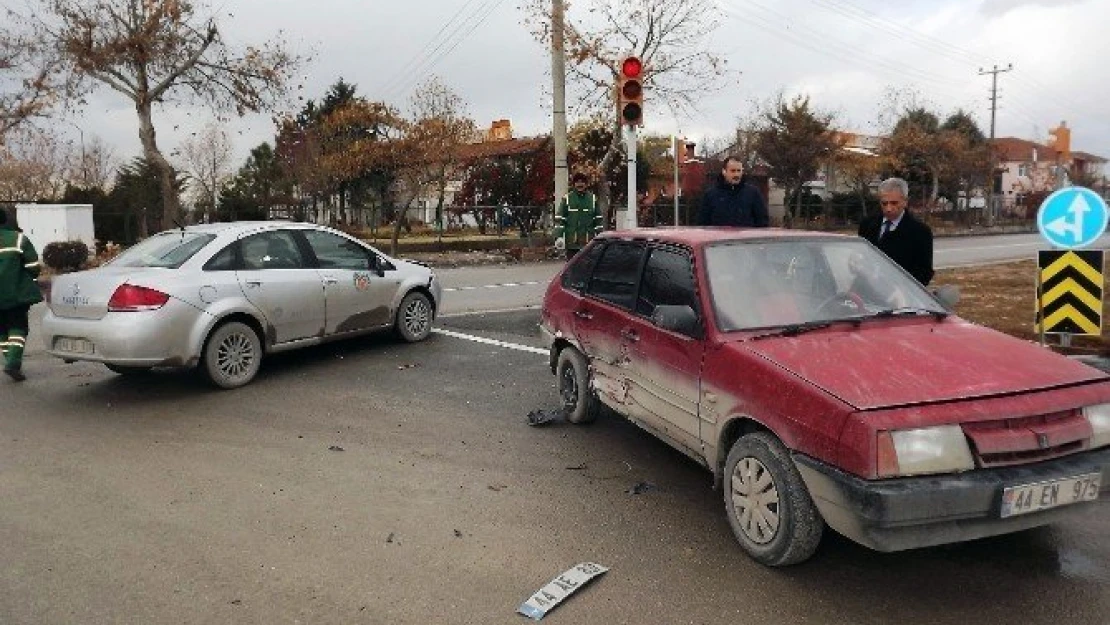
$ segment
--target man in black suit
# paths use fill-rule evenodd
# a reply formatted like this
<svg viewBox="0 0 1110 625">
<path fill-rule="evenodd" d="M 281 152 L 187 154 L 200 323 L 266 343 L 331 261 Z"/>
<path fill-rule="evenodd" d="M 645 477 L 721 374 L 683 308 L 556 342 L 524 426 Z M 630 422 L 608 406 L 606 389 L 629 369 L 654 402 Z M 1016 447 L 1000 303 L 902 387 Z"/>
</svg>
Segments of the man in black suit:
<svg viewBox="0 0 1110 625">
<path fill-rule="evenodd" d="M 904 179 L 890 178 L 879 184 L 881 214 L 864 220 L 860 223 L 858 234 L 875 245 L 914 277 L 926 287 L 934 276 L 933 259 L 933 236 L 930 228 L 907 211 L 908 185 Z"/>
</svg>

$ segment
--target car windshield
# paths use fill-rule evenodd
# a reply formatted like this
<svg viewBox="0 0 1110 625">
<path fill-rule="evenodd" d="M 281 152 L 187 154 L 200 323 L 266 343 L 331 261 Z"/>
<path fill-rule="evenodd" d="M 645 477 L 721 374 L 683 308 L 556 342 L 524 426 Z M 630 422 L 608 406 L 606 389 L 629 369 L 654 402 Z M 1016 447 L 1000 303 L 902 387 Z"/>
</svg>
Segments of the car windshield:
<svg viewBox="0 0 1110 625">
<path fill-rule="evenodd" d="M 178 268 L 214 239 L 215 235 L 209 234 L 175 231 L 168 231 L 149 238 L 123 252 L 110 263 L 113 267 L 135 267 Z"/>
<path fill-rule="evenodd" d="M 847 319 L 855 320 L 917 314 L 943 315 L 946 311 L 925 289 L 881 252 L 860 239 L 844 238 L 739 241 L 709 246 L 705 253 L 710 290 L 720 330 L 731 331 L 766 328 L 811 326 Z"/>
</svg>

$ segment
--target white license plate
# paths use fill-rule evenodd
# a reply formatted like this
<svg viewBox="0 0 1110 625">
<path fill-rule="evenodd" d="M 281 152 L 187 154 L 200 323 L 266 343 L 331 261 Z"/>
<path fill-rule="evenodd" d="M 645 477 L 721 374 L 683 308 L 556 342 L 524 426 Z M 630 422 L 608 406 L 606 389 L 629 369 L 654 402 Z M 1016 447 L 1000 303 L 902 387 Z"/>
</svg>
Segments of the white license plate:
<svg viewBox="0 0 1110 625">
<path fill-rule="evenodd" d="M 91 354 L 95 351 L 92 343 L 85 339 L 64 337 L 60 337 L 55 340 L 55 350 L 68 353 L 77 354 Z"/>
<path fill-rule="evenodd" d="M 1095 500 L 1099 497 L 1101 473 L 1093 473 L 1074 477 L 1004 488 L 1001 511 L 1002 518 L 1026 514 L 1079 502 Z"/>
</svg>

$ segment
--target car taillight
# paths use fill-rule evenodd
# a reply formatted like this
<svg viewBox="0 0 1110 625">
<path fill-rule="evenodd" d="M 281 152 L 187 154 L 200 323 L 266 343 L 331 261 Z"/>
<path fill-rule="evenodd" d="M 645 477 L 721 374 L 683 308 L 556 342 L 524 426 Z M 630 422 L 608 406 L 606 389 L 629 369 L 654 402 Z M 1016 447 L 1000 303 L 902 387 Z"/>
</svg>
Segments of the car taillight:
<svg viewBox="0 0 1110 625">
<path fill-rule="evenodd" d="M 112 312 L 130 312 L 158 310 L 168 302 L 169 296 L 159 291 L 145 287 L 128 284 L 123 284 L 115 290 L 108 303 L 108 310 Z"/>
</svg>

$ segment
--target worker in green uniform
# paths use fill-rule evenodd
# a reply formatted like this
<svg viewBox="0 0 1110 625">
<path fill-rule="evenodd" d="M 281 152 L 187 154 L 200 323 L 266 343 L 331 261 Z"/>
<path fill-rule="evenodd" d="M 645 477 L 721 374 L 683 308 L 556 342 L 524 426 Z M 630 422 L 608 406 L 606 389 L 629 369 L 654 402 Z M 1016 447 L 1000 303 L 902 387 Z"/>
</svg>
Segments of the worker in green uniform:
<svg viewBox="0 0 1110 625">
<path fill-rule="evenodd" d="M 22 359 L 29 330 L 29 308 L 43 299 L 35 279 L 41 268 L 37 253 L 31 241 L 20 231 L 9 224 L 6 211 L 0 207 L 0 350 L 4 363 L 3 372 L 18 383 L 26 379 L 22 369 Z"/>
<path fill-rule="evenodd" d="M 572 257 L 604 228 L 603 217 L 598 210 L 596 196 L 588 190 L 589 179 L 586 174 L 579 172 L 572 176 L 573 188 L 561 201 L 555 216 L 555 226 L 554 233 L 556 249 L 565 250 L 568 259 Z"/>
</svg>

